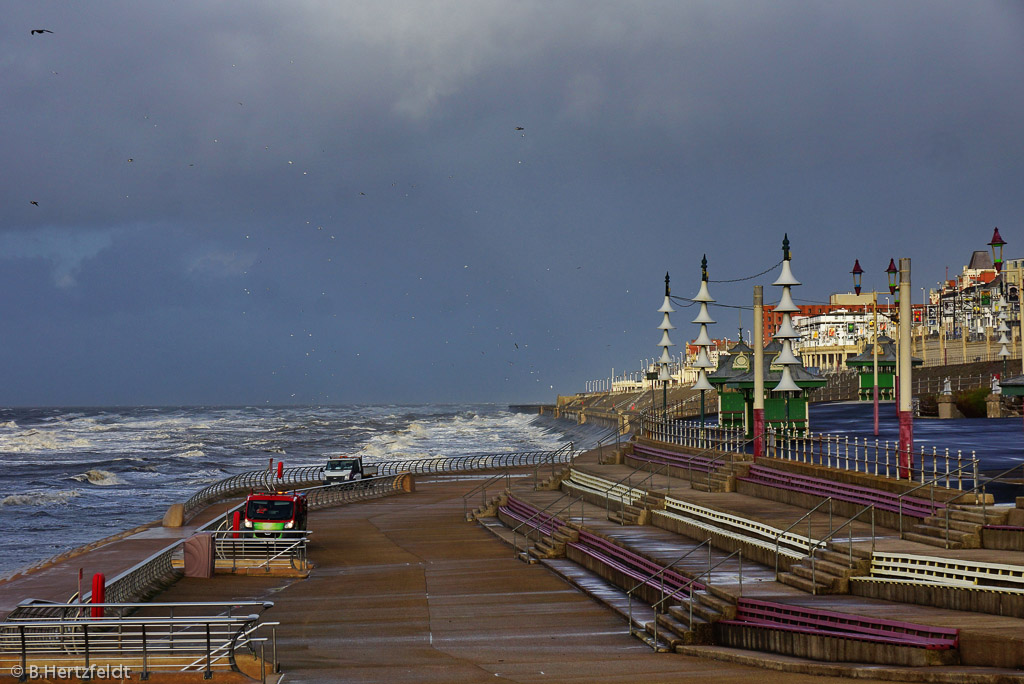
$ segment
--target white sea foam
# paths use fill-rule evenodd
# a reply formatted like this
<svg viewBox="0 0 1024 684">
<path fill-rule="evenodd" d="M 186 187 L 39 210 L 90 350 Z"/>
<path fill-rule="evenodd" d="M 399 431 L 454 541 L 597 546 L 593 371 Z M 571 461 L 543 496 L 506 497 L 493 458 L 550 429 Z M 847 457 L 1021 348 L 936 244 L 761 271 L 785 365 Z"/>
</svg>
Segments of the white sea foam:
<svg viewBox="0 0 1024 684">
<path fill-rule="evenodd" d="M 0 507 L 7 506 L 36 506 L 57 505 L 67 503 L 69 499 L 80 496 L 80 493 L 76 490 L 59 490 L 61 491 L 39 492 L 28 492 L 21 494 L 17 494 L 9 495 L 0 500 Z"/>
<path fill-rule="evenodd" d="M 96 469 L 92 469 L 84 473 L 73 476 L 71 479 L 82 482 L 88 482 L 91 484 L 99 486 L 111 486 L 125 483 L 115 474 L 107 471 Z"/>
<path fill-rule="evenodd" d="M 0 428 L 17 429 L 19 427 L 15 421 L 9 421 L 0 423 Z"/>
<path fill-rule="evenodd" d="M 19 453 L 81 449 L 89 449 L 93 443 L 83 437 L 73 437 L 56 432 L 29 429 L 19 433 L 0 435 L 0 451 Z"/>
<path fill-rule="evenodd" d="M 192 458 L 205 456 L 205 454 L 202 450 L 196 449 L 190 449 L 178 455 L 182 458 Z"/>
</svg>

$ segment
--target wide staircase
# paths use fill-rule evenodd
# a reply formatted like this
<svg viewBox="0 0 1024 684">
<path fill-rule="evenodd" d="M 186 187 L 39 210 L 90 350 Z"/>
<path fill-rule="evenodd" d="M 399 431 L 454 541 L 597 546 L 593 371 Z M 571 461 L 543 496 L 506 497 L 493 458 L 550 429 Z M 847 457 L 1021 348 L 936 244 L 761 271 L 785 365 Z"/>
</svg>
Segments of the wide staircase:
<svg viewBox="0 0 1024 684">
<path fill-rule="evenodd" d="M 895 561 L 875 550 L 862 515 L 857 528 L 810 535 L 707 505 L 718 495 L 731 496 L 727 487 L 707 489 L 698 487 L 699 473 L 705 479 L 723 465 L 707 455 L 676 453 L 668 445 L 634 444 L 616 463 L 576 465 L 558 477 L 560 492 L 550 491 L 547 500 L 522 489 L 508 495 L 497 509 L 498 516 L 519 540 L 518 558 L 566 573 L 566 562 L 617 588 L 630 603 L 630 631 L 658 650 L 678 650 L 696 646 L 732 646 L 826 661 L 843 660 L 913 667 L 960 662 L 956 630 L 891 617 L 888 610 L 868 615 L 844 612 L 832 599 L 815 606 L 797 596 L 848 596 L 856 607 L 859 596 L 917 595 L 910 604 L 983 610 L 994 604 L 978 593 L 967 603 L 959 593 L 973 584 L 998 593 L 999 605 L 992 613 L 1024 618 L 1024 566 L 1008 566 L 1008 581 L 993 579 L 1000 570 L 991 564 L 971 564 L 949 568 L 933 577 L 922 578 L 913 554 Z M 746 462 L 733 475 L 738 489 L 772 490 L 784 500 L 799 494 L 809 502 L 845 502 L 851 509 L 887 512 L 890 520 L 906 519 L 905 540 L 921 534 L 939 546 L 969 548 L 953 531 L 977 534 L 981 526 L 1005 523 L 1005 513 L 930 498 L 926 499 Z M 641 550 L 646 528 L 685 535 L 708 553 L 707 571 L 689 568 L 667 559 L 668 549 L 661 541 L 660 554 Z M 994 640 L 993 651 L 1010 651 L 1003 639 L 1024 641 L 1024 620 Z M 878 533 L 899 540 L 899 532 L 879 526 Z M 944 535 L 922 534 L 921 527 L 941 527 Z M 740 569 L 722 573 L 718 565 L 738 562 Z M 1024 647 L 1020 655 L 1007 657 L 1024 668 Z M 776 499 L 767 495 L 763 505 L 773 506 Z M 1008 662 L 992 655 L 992 666 Z M 987 658 L 973 650 L 970 659 Z M 688 491 L 701 502 L 688 501 Z"/>
</svg>

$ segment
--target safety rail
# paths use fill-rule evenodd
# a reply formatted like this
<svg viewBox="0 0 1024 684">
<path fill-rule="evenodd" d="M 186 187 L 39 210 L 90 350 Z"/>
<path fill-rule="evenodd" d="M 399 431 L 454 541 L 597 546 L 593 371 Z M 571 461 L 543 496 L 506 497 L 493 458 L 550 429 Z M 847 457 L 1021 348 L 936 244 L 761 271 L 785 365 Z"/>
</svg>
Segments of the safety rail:
<svg viewBox="0 0 1024 684">
<path fill-rule="evenodd" d="M 565 463 L 571 462 L 579 452 L 573 450 L 573 442 L 569 442 L 557 450 L 482 454 L 429 458 L 401 461 L 386 461 L 378 464 L 378 474 L 385 475 L 407 472 L 415 474 L 434 474 L 516 467 Z"/>
<path fill-rule="evenodd" d="M 276 532 L 274 537 L 262 537 L 251 531 L 220 530 L 210 533 L 214 536 L 215 558 L 226 566 L 229 562 L 232 573 L 241 567 L 250 570 L 263 570 L 268 573 L 276 569 L 288 569 L 303 570 L 308 568 L 307 555 L 307 547 L 311 532 L 307 530 L 287 530 Z"/>
<path fill-rule="evenodd" d="M 310 510 L 315 510 L 368 499 L 372 499 L 402 492 L 409 491 L 411 475 L 405 472 L 380 476 L 326 485 L 315 486 L 301 490 L 306 494 L 307 504 Z"/>
<path fill-rule="evenodd" d="M 742 596 L 742 549 L 737 549 L 721 559 L 707 570 L 698 575 L 691 580 L 691 584 L 696 583 L 704 577 L 707 576 L 704 589 L 707 590 L 712 584 L 711 580 L 713 571 L 734 556 L 738 557 L 739 566 L 738 571 L 738 590 L 736 594 L 737 598 Z M 689 602 L 689 612 L 688 623 L 692 630 L 693 620 L 693 610 L 696 593 L 691 591 L 688 596 Z M 663 598 L 656 604 L 652 606 L 657 612 L 662 604 L 679 594 L 678 590 Z"/>
<path fill-rule="evenodd" d="M 580 503 L 580 527 L 583 523 L 583 502 L 582 497 L 577 497 L 554 513 L 547 513 L 553 504 L 562 500 L 567 495 L 563 495 L 540 511 L 534 506 L 520 502 L 536 511 L 526 519 L 518 518 L 522 521 L 512 530 L 513 538 L 512 544 L 514 557 L 518 556 L 517 538 L 520 529 L 526 524 L 527 530 L 523 532 L 525 553 L 529 554 L 528 548 L 530 541 L 530 529 L 535 530 L 539 534 L 543 534 L 551 538 L 555 532 L 566 524 L 558 517 L 567 510 L 571 520 L 572 506 Z M 510 502 L 515 500 L 513 496 L 509 498 Z"/>
<path fill-rule="evenodd" d="M 776 543 L 781 542 L 798 549 L 809 548 L 816 540 L 810 537 L 810 529 L 808 529 L 808 536 L 804 537 L 790 532 L 795 524 L 782 531 L 775 527 L 770 525 L 670 497 L 665 498 L 666 511 L 677 510 L 698 518 L 725 525 Z"/>
<path fill-rule="evenodd" d="M 633 626 L 632 598 L 635 591 L 642 586 L 650 586 L 650 582 L 656 578 L 661 577 L 660 593 L 661 599 L 657 602 L 659 606 L 665 598 L 664 576 L 667 571 L 686 558 L 704 546 L 708 546 L 708 567 L 711 568 L 712 558 L 712 552 L 711 537 L 681 555 L 651 575 L 639 581 L 627 591 L 628 603 L 628 625 L 630 637 L 636 635 Z M 653 645 L 656 649 L 658 641 L 658 622 L 655 618 L 654 625 L 654 640 Z M 686 587 L 692 591 L 693 581 L 689 580 Z M 655 615 L 659 613 L 656 608 Z"/>
<path fill-rule="evenodd" d="M 899 525 L 898 529 L 901 539 L 903 534 L 904 500 L 911 498 L 909 495 L 925 487 L 929 487 L 930 499 L 931 515 L 934 515 L 940 508 L 944 510 L 947 529 L 948 531 L 950 507 L 947 502 L 935 503 L 934 494 L 935 483 L 942 481 L 945 476 L 941 476 L 920 484 L 911 489 L 899 494 L 897 498 Z M 971 468 L 975 470 L 974 477 L 977 481 L 976 463 L 963 466 L 966 468 Z M 948 548 L 949 539 L 947 534 L 945 541 L 946 548 Z M 959 496 L 964 496 L 973 492 L 973 489 Z"/>
<path fill-rule="evenodd" d="M 929 475 L 935 481 L 946 480 L 946 486 L 962 489 L 966 480 L 977 483 L 979 462 L 974 450 L 967 456 L 959 449 L 954 456 L 947 447 L 943 453 L 933 446 L 930 454 L 924 445 L 910 455 L 917 461 L 909 473 L 900 466 L 898 458 L 898 443 L 854 437 L 851 442 L 849 435 L 814 434 L 798 435 L 768 427 L 766 443 L 766 456 L 778 459 L 898 479 L 919 479 L 923 483 Z M 973 473 L 973 477 L 964 476 Z"/>
<path fill-rule="evenodd" d="M 818 549 L 823 547 L 828 541 L 834 538 L 835 534 L 847 526 L 850 526 L 849 543 L 849 565 L 853 566 L 853 542 L 854 538 L 853 525 L 856 520 L 866 512 L 870 511 L 871 515 L 870 522 L 871 546 L 871 552 L 873 553 L 875 549 L 875 507 L 873 503 L 863 508 L 841 525 L 824 537 L 810 549 L 809 556 L 811 563 L 811 570 L 812 594 L 817 594 L 816 573 L 816 560 L 815 553 Z"/>
<path fill-rule="evenodd" d="M 174 559 L 183 542 L 179 540 L 108 580 L 105 586 L 104 599 L 114 604 L 121 604 L 140 600 L 168 586 L 181 576 L 181 571 L 174 567 Z M 84 602 L 90 602 L 92 594 L 88 592 L 81 597 Z"/>
<path fill-rule="evenodd" d="M 870 578 L 900 581 L 915 581 L 920 583 L 973 588 L 1024 594 L 1024 566 L 1002 564 L 876 551 L 871 558 Z"/>
<path fill-rule="evenodd" d="M 974 495 L 975 500 L 980 499 L 980 505 L 982 518 L 986 519 L 988 503 L 987 486 L 993 482 L 998 482 L 1017 469 L 1024 468 L 1024 464 L 1018 464 L 977 484 L 969 490 L 964 490 L 958 498 L 963 501 L 970 501 L 970 495 Z M 944 547 L 948 549 L 950 541 L 948 531 L 950 527 L 951 506 L 947 505 L 944 509 L 946 534 L 943 538 Z M 901 504 L 904 496 L 933 483 L 925 482 L 901 495 Z M 899 530 L 901 538 L 903 534 L 902 506 L 901 507 Z M 1020 482 L 1011 482 L 1010 483 L 1019 486 Z M 975 473 L 975 480 L 978 481 L 979 476 Z M 980 498 L 978 496 L 980 489 Z"/>
<path fill-rule="evenodd" d="M 655 417 L 646 414 L 641 417 L 641 434 L 646 438 L 670 444 L 707 451 L 723 451 L 741 454 L 747 441 L 743 429 L 707 425 L 702 427 L 699 422 L 678 420 Z"/>
<path fill-rule="evenodd" d="M 137 671 L 146 680 L 151 672 L 186 671 L 203 672 L 206 679 L 215 671 L 240 671 L 239 657 L 249 656 L 248 669 L 277 670 L 276 622 L 262 622 L 262 613 L 274 605 L 270 602 L 140 603 L 52 604 L 52 614 L 29 614 L 30 607 L 44 607 L 45 602 L 23 602 L 22 616 L 0 623 L 0 659 L 21 680 L 44 677 L 52 670 L 72 671 L 85 680 L 118 667 L 124 678 L 132 678 Z M 266 641 L 273 642 L 272 660 L 268 662 L 263 655 Z M 270 636 L 256 634 L 265 627 L 273 630 Z M 94 610 L 103 611 L 103 617 L 92 617 Z M 152 615 L 139 615 L 142 610 Z"/>
<path fill-rule="evenodd" d="M 282 478 L 277 478 L 276 473 L 269 469 L 250 471 L 230 476 L 208 486 L 197 492 L 185 502 L 183 514 L 185 522 L 206 505 L 255 490 L 271 491 L 276 489 L 281 490 L 315 486 L 323 483 L 323 465 L 282 469 Z"/>
<path fill-rule="evenodd" d="M 557 450 L 466 455 L 398 461 L 388 461 L 377 464 L 379 476 L 397 475 L 406 472 L 418 474 L 452 472 L 572 461 L 577 453 L 573 451 L 573 443 L 569 442 Z M 208 504 L 255 490 L 289 490 L 323 485 L 323 465 L 315 465 L 282 469 L 280 478 L 270 469 L 250 471 L 230 476 L 208 486 L 193 495 L 184 503 L 184 517 L 186 521 L 202 508 Z"/>
<path fill-rule="evenodd" d="M 830 497 L 820 502 L 791 524 L 786 529 L 779 532 L 775 538 L 775 581 L 779 581 L 779 560 L 780 544 L 782 539 L 788 535 L 796 527 L 806 519 L 807 521 L 807 532 L 804 555 L 809 554 L 812 548 L 819 541 L 811 538 L 811 515 L 827 503 L 829 507 L 829 528 L 831 531 L 833 518 L 832 505 L 832 498 Z M 793 535 L 795 536 L 799 539 L 798 535 Z"/>
<path fill-rule="evenodd" d="M 489 478 L 482 483 L 473 488 L 462 496 L 463 500 L 464 517 L 469 518 L 469 499 L 473 497 L 477 494 L 480 494 L 481 500 L 480 508 L 486 507 L 487 503 L 487 493 L 488 489 L 503 481 L 505 485 L 500 489 L 503 491 L 510 489 L 510 471 L 506 470 Z"/>
<path fill-rule="evenodd" d="M 879 619 L 787 604 L 740 598 L 737 602 L 737 614 L 735 619 L 722 621 L 724 625 L 747 627 L 793 632 L 833 638 L 875 642 L 888 645 L 940 650 L 955 649 L 958 645 L 959 629 Z"/>
</svg>

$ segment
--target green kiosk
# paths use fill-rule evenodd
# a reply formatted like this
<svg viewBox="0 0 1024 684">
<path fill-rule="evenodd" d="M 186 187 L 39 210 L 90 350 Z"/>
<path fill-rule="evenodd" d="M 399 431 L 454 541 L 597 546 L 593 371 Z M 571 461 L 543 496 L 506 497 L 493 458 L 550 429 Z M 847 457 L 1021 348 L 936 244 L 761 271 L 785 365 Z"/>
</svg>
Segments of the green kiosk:
<svg viewBox="0 0 1024 684">
<path fill-rule="evenodd" d="M 827 380 L 812 374 L 801 365 L 791 366 L 790 371 L 793 381 L 801 390 L 784 397 L 771 390 L 780 383 L 783 368 L 772 363 L 782 349 L 781 341 L 774 340 L 764 348 L 765 364 L 764 382 L 765 394 L 765 424 L 779 431 L 791 430 L 797 434 L 804 434 L 808 428 L 808 390 L 824 386 Z M 720 422 L 724 427 L 743 428 L 747 437 L 753 437 L 753 397 L 755 381 L 753 370 L 753 350 L 741 342 L 729 350 L 729 355 L 714 373 L 708 375 L 708 381 L 718 389 Z"/>
<path fill-rule="evenodd" d="M 895 401 L 895 383 L 898 354 L 894 341 L 886 336 L 880 336 L 877 340 L 877 356 L 879 401 Z M 858 399 L 862 401 L 873 401 L 873 363 L 870 342 L 862 353 L 846 360 L 847 366 L 858 371 L 859 377 Z M 912 366 L 920 366 L 923 362 L 920 358 L 912 357 Z"/>
</svg>

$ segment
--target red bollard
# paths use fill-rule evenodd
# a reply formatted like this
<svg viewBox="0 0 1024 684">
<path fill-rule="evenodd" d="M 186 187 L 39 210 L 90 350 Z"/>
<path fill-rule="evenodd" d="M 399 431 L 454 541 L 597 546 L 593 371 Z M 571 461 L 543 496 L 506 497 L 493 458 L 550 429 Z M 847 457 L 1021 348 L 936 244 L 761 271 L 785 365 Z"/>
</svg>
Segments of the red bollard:
<svg viewBox="0 0 1024 684">
<path fill-rule="evenodd" d="M 102 573 L 95 573 L 92 579 L 92 590 L 91 603 L 105 603 L 105 575 Z M 100 618 L 104 616 L 105 609 L 102 607 L 91 607 L 91 618 Z"/>
<path fill-rule="evenodd" d="M 233 538 L 239 538 L 238 530 L 240 529 L 241 525 L 241 512 L 236 510 L 233 514 L 232 519 L 232 529 L 236 532 L 233 534 Z"/>
<path fill-rule="evenodd" d="M 278 462 L 277 474 L 277 478 L 279 479 L 283 479 L 283 461 Z"/>
</svg>

